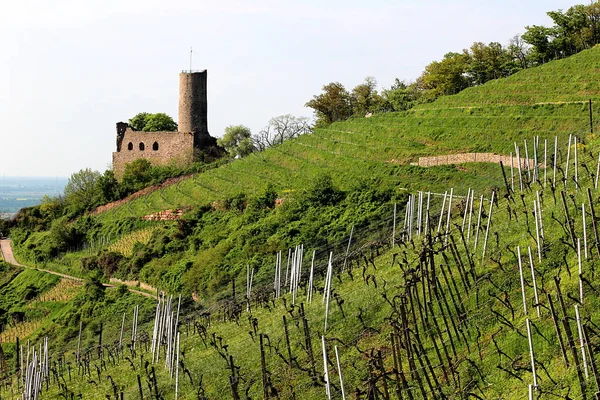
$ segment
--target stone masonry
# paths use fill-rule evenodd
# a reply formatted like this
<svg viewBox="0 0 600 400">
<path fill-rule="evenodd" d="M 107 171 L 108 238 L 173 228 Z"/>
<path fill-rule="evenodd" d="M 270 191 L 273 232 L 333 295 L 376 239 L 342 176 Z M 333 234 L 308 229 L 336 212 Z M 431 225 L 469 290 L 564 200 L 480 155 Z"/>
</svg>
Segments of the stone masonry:
<svg viewBox="0 0 600 400">
<path fill-rule="evenodd" d="M 502 155 L 494 153 L 462 153 L 460 154 L 455 154 L 427 157 L 419 157 L 417 165 L 423 167 L 427 167 L 441 165 L 459 164 L 476 162 L 497 163 L 502 162 L 504 166 L 510 167 L 511 163 L 511 157 L 506 155 Z M 531 169 L 534 167 L 534 160 L 530 159 L 520 158 L 522 168 Z M 517 158 L 513 156 L 512 161 L 515 168 L 518 167 L 518 163 Z M 544 168 L 543 162 L 537 166 Z"/>
<path fill-rule="evenodd" d="M 185 165 L 193 160 L 194 137 L 192 133 L 174 132 L 142 132 L 134 131 L 128 127 L 125 131 L 123 135 L 120 151 L 113 152 L 113 170 L 117 179 L 121 179 L 125 168 L 126 164 L 140 158 L 144 158 L 150 161 L 154 165 L 168 165 L 172 163 L 179 165 Z"/>
<path fill-rule="evenodd" d="M 209 135 L 207 120 L 207 70 L 201 71 L 184 71 L 180 74 L 179 115 L 178 132 L 140 132 L 132 130 L 126 123 L 121 122 L 117 123 L 117 148 L 112 157 L 114 174 L 118 181 L 122 179 L 126 164 L 141 158 L 147 159 L 154 165 L 168 165 L 172 163 L 183 166 L 193 161 L 195 150 L 201 150 L 213 155 L 223 151 L 217 145 L 216 138 Z"/>
</svg>

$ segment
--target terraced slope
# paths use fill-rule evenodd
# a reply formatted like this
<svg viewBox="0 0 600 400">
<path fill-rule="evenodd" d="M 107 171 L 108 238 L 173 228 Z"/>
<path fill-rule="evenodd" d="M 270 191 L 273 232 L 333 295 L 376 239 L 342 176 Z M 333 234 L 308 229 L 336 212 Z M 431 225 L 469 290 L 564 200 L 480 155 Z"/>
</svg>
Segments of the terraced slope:
<svg viewBox="0 0 600 400">
<path fill-rule="evenodd" d="M 594 122 L 598 119 L 598 105 L 600 94 L 600 48 L 593 48 L 570 58 L 520 72 L 508 78 L 489 82 L 484 85 L 466 90 L 457 95 L 444 97 L 431 104 L 421 106 L 408 112 L 381 114 L 368 118 L 354 118 L 287 142 L 282 145 L 204 173 L 121 206 L 101 216 L 103 222 L 131 217 L 139 217 L 159 210 L 207 203 L 243 192 L 249 194 L 262 190 L 267 182 L 273 183 L 282 195 L 301 187 L 313 176 L 322 171 L 330 172 L 342 187 L 361 178 L 392 181 L 399 185 L 420 188 L 436 179 L 435 174 L 429 175 L 408 165 L 420 156 L 467 152 L 494 152 L 508 154 L 513 150 L 513 141 L 531 140 L 534 135 L 550 140 L 558 135 L 559 145 L 564 145 L 570 133 L 582 134 L 589 131 L 589 116 L 588 99 L 592 99 Z"/>
</svg>

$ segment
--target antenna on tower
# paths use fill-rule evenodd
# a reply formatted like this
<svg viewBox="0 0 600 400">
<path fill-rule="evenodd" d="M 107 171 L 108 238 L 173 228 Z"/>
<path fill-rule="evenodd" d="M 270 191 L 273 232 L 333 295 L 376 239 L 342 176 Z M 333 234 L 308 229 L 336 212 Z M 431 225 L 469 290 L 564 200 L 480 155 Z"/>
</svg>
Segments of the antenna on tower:
<svg viewBox="0 0 600 400">
<path fill-rule="evenodd" d="M 194 48 L 190 47 L 190 74 L 192 71 L 192 57 L 193 49 Z"/>
</svg>

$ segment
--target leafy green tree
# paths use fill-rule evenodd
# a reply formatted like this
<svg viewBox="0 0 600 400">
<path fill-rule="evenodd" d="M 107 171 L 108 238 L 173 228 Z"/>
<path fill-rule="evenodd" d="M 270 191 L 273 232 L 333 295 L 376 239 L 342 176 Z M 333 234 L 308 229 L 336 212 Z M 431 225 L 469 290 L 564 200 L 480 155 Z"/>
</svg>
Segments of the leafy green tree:
<svg viewBox="0 0 600 400">
<path fill-rule="evenodd" d="M 389 89 L 383 90 L 382 95 L 384 102 L 381 108 L 385 111 L 406 111 L 422 101 L 423 93 L 419 88 L 416 82 L 409 84 L 396 78 L 394 84 Z"/>
<path fill-rule="evenodd" d="M 248 127 L 241 125 L 233 125 L 225 128 L 225 132 L 223 136 L 217 140 L 218 145 L 224 148 L 228 152 L 231 157 L 243 157 L 248 155 L 254 151 L 255 149 L 252 138 L 250 129 Z"/>
<path fill-rule="evenodd" d="M 90 209 L 97 204 L 101 199 L 100 191 L 98 185 L 98 181 L 101 175 L 98 171 L 94 171 L 88 168 L 81 170 L 78 172 L 71 175 L 64 190 L 65 200 L 71 210 L 76 213 Z"/>
<path fill-rule="evenodd" d="M 490 80 L 508 76 L 511 69 L 510 64 L 510 57 L 500 43 L 494 42 L 487 45 L 481 42 L 474 42 L 469 51 L 470 58 L 469 61 L 468 72 L 472 80 L 474 85 L 480 85 Z"/>
<path fill-rule="evenodd" d="M 153 114 L 150 114 L 146 120 L 146 124 L 143 131 L 150 132 L 163 131 L 172 132 L 177 131 L 178 126 L 171 117 L 164 113 L 157 113 Z"/>
<path fill-rule="evenodd" d="M 378 111 L 381 107 L 384 101 L 382 97 L 378 93 L 376 89 L 377 85 L 377 81 L 374 77 L 370 76 L 365 79 L 364 83 L 358 85 L 352 90 L 351 99 L 353 114 L 359 116 L 364 117 L 366 114 Z"/>
<path fill-rule="evenodd" d="M 166 131 L 170 132 L 177 131 L 177 125 L 171 117 L 164 113 L 158 113 L 152 114 L 144 112 L 139 113 L 128 121 L 129 126 L 136 131 L 154 132 L 161 131 Z"/>
<path fill-rule="evenodd" d="M 554 45 L 551 40 L 551 36 L 555 33 L 553 29 L 537 25 L 526 26 L 526 32 L 522 35 L 522 39 L 531 46 L 531 51 L 529 55 L 530 60 L 535 64 L 541 64 L 553 60 L 556 54 L 556 50 Z"/>
<path fill-rule="evenodd" d="M 115 201 L 121 198 L 121 187 L 119 183 L 116 179 L 113 171 L 109 169 L 104 172 L 104 174 L 99 177 L 97 182 L 99 191 L 102 197 L 102 202 L 105 203 Z"/>
<path fill-rule="evenodd" d="M 302 196 L 305 203 L 309 206 L 315 207 L 329 205 L 334 205 L 343 199 L 344 193 L 336 187 L 331 176 L 331 175 L 323 173 L 318 175 L 312 180 L 304 191 Z"/>
<path fill-rule="evenodd" d="M 124 169 L 122 185 L 128 193 L 136 191 L 141 189 L 148 185 L 152 180 L 152 164 L 146 159 L 140 158 L 126 164 Z"/>
<path fill-rule="evenodd" d="M 426 66 L 425 70 L 420 78 L 424 89 L 428 91 L 428 95 L 432 98 L 436 98 L 443 95 L 448 95 L 455 94 L 470 86 L 471 82 L 467 74 L 470 58 L 469 54 L 466 51 L 462 53 L 454 53 L 456 52 L 447 53 L 441 61 L 435 61 Z"/>
<path fill-rule="evenodd" d="M 129 118 L 128 124 L 133 130 L 138 131 L 144 131 L 144 128 L 147 122 L 147 119 L 150 114 L 145 112 L 141 112 L 136 115 L 130 119 Z"/>
<path fill-rule="evenodd" d="M 326 126 L 334 122 L 348 119 L 352 114 L 351 96 L 341 83 L 337 82 L 332 82 L 322 87 L 323 93 L 315 96 L 304 105 L 313 109 L 316 116 L 316 127 L 321 127 Z"/>
</svg>

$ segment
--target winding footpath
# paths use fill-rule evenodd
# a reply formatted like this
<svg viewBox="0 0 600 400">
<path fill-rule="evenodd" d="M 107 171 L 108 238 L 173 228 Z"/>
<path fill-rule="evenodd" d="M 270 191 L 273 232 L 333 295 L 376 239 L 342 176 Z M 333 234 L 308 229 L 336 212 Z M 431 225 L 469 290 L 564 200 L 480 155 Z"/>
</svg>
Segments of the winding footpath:
<svg viewBox="0 0 600 400">
<path fill-rule="evenodd" d="M 72 280 L 79 283 L 83 283 L 83 279 L 65 274 L 45 269 L 35 268 L 24 265 L 18 263 L 14 256 L 12 248 L 10 239 L 0 239 L 0 255 L 2 259 L 10 264 L 39 271 L 50 274 L 58 276 L 62 278 Z M 152 294 L 134 289 L 128 285 L 128 290 L 132 293 L 144 296 L 150 298 L 156 299 L 156 296 Z M 115 285 L 103 283 L 103 287 L 112 288 L 116 287 Z"/>
</svg>

